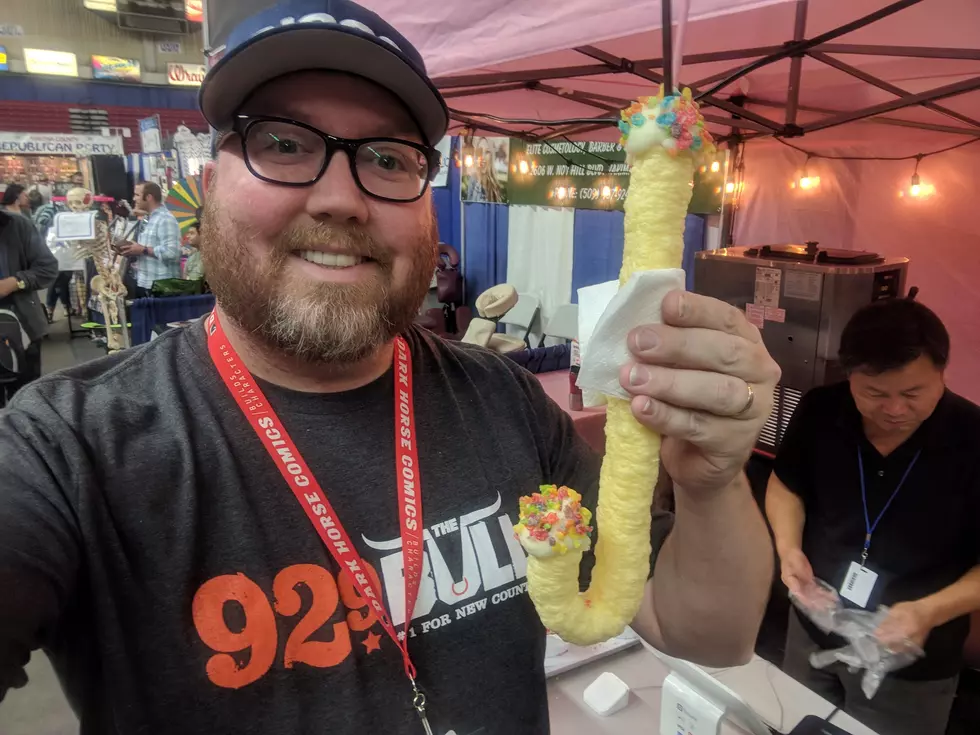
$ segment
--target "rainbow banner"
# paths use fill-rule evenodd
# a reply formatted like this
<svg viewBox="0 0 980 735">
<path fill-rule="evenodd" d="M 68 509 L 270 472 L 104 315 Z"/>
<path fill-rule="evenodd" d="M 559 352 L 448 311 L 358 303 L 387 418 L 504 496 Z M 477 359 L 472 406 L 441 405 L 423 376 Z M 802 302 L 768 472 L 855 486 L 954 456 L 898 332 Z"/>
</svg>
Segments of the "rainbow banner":
<svg viewBox="0 0 980 735">
<path fill-rule="evenodd" d="M 93 78 L 105 80 L 128 81 L 139 82 L 141 78 L 140 64 L 138 60 L 98 55 L 92 55 L 91 59 L 92 63 Z"/>
</svg>

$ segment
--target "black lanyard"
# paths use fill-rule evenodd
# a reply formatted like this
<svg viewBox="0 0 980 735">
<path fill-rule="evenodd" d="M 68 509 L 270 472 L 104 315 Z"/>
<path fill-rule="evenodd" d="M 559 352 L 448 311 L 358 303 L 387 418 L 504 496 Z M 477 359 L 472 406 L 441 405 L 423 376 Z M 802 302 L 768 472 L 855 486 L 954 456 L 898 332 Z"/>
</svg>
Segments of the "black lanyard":
<svg viewBox="0 0 980 735">
<path fill-rule="evenodd" d="M 921 448 L 914 456 L 894 491 L 872 524 L 869 517 L 866 493 L 866 484 L 861 446 L 858 446 L 858 459 L 861 493 L 866 530 L 866 534 L 861 559 L 862 566 L 864 565 L 868 556 L 872 534 L 902 487 L 921 454 Z"/>
</svg>

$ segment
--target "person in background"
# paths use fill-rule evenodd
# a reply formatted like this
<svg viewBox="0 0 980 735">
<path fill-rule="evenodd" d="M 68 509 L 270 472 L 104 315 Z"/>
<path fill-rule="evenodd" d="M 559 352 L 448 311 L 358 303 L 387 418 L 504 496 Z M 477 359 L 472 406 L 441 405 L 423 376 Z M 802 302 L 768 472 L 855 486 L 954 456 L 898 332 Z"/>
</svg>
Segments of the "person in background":
<svg viewBox="0 0 980 735">
<path fill-rule="evenodd" d="M 53 188 L 49 181 L 47 175 L 42 174 L 34 184 L 30 188 L 30 192 L 37 192 L 41 198 L 41 205 L 45 204 L 49 202 L 53 193 Z"/>
<path fill-rule="evenodd" d="M 8 184 L 0 199 L 0 206 L 5 211 L 21 215 L 30 220 L 31 214 L 29 198 L 24 186 L 17 183 Z"/>
<path fill-rule="evenodd" d="M 38 292 L 52 284 L 57 275 L 57 262 L 28 218 L 9 211 L 0 211 L 0 309 L 12 310 L 30 341 L 24 353 L 24 363 L 16 381 L 8 386 L 6 392 L 8 397 L 25 385 L 41 376 L 41 341 L 47 332 L 47 323 Z"/>
<path fill-rule="evenodd" d="M 47 236 L 50 229 L 53 225 L 55 216 L 60 210 L 59 206 L 53 201 L 48 201 L 33 211 L 33 221 L 43 240 L 47 243 Z"/>
<path fill-rule="evenodd" d="M 767 491 L 766 511 L 775 536 L 783 580 L 790 592 L 803 599 L 813 594 L 817 577 L 836 588 L 847 607 L 874 610 L 885 604 L 891 611 L 876 633 L 882 642 L 898 647 L 910 642 L 925 649 L 924 658 L 887 676 L 873 699 L 868 700 L 860 690 L 860 673 L 850 674 L 841 663 L 820 671 L 809 666 L 809 653 L 845 645 L 842 639 L 822 634 L 795 609 L 790 614 L 785 663 L 786 672 L 879 732 L 889 735 L 943 735 L 955 692 L 971 612 L 980 608 L 980 408 L 945 388 L 944 375 L 950 351 L 950 338 L 940 319 L 924 305 L 903 299 L 875 303 L 857 312 L 842 332 L 839 358 L 848 382 L 814 389 L 799 404 L 780 447 Z"/>
<path fill-rule="evenodd" d="M 199 280 L 203 279 L 204 275 L 199 248 L 200 244 L 200 223 L 196 221 L 187 226 L 186 241 L 183 251 L 187 256 L 184 266 L 184 271 L 183 278 L 186 280 Z"/>
<path fill-rule="evenodd" d="M 143 181 L 137 184 L 134 193 L 134 208 L 148 213 L 136 242 L 124 242 L 117 248 L 120 254 L 129 257 L 137 257 L 137 279 L 136 298 L 149 297 L 154 281 L 180 277 L 180 265 L 181 241 L 179 224 L 173 215 L 162 203 L 162 191 L 156 183 Z"/>
</svg>

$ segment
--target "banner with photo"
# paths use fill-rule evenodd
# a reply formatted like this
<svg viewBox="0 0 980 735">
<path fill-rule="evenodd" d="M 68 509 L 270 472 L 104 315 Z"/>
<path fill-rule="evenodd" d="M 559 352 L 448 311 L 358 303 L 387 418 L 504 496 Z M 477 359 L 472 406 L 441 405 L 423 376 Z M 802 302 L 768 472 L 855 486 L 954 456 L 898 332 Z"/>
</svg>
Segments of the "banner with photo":
<svg viewBox="0 0 980 735">
<path fill-rule="evenodd" d="M 622 209 L 629 183 L 629 167 L 626 162 L 626 152 L 617 143 L 556 141 L 528 142 L 512 139 L 510 149 L 510 203 L 517 205 L 560 206 L 594 209 Z"/>
<path fill-rule="evenodd" d="M 461 140 L 459 156 L 459 164 L 461 168 L 461 199 L 466 202 L 509 203 L 510 144 L 521 142 L 514 139 L 499 137 L 475 137 L 471 141 Z"/>
<path fill-rule="evenodd" d="M 510 176 L 507 188 L 510 205 L 554 206 L 603 210 L 623 210 L 629 188 L 630 178 L 625 150 L 617 143 L 589 141 L 551 141 L 529 142 L 511 138 L 510 147 Z M 725 180 L 725 152 L 720 152 L 715 160 L 707 161 L 694 172 L 692 197 L 689 214 L 720 214 Z"/>
</svg>

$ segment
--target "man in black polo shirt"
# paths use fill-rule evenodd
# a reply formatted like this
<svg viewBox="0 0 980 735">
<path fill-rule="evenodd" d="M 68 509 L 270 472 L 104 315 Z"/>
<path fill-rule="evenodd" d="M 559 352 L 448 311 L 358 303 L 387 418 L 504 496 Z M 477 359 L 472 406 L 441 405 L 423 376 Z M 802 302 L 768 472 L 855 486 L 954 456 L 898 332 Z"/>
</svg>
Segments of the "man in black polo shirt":
<svg viewBox="0 0 980 735">
<path fill-rule="evenodd" d="M 818 577 L 837 588 L 846 605 L 874 610 L 880 605 L 890 606 L 890 615 L 876 633 L 881 640 L 898 644 L 908 639 L 924 648 L 925 658 L 888 676 L 870 702 L 860 690 L 860 674 L 849 674 L 841 663 L 820 671 L 808 666 L 811 652 L 845 645 L 841 638 L 824 635 L 794 610 L 790 616 L 784 667 L 788 673 L 884 735 L 943 735 L 962 663 L 962 648 L 969 629 L 969 614 L 980 606 L 980 408 L 945 388 L 944 373 L 949 353 L 949 335 L 939 318 L 924 306 L 908 299 L 875 303 L 856 313 L 842 334 L 839 357 L 849 381 L 812 390 L 803 398 L 786 432 L 767 491 L 766 511 L 775 535 L 783 581 L 792 593 L 806 595 Z M 849 591 L 840 591 L 852 574 L 857 576 Z"/>
</svg>

